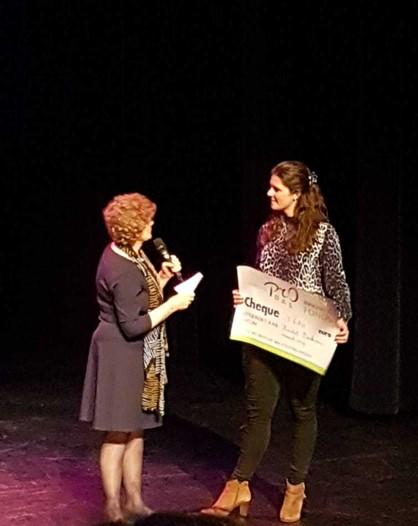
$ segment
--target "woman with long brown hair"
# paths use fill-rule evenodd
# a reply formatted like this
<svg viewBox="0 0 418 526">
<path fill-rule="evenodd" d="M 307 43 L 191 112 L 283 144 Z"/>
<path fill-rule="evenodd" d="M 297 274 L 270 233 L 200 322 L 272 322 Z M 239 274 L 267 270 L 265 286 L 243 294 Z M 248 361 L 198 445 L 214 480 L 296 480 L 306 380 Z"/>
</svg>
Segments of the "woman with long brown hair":
<svg viewBox="0 0 418 526">
<path fill-rule="evenodd" d="M 270 199 L 271 216 L 258 232 L 256 267 L 267 274 L 284 280 L 308 292 L 320 294 L 334 301 L 338 314 L 336 343 L 341 344 L 347 342 L 349 333 L 347 323 L 351 316 L 350 295 L 343 268 L 339 239 L 335 230 L 328 220 L 327 209 L 317 181 L 317 176 L 303 163 L 296 161 L 283 161 L 272 169 L 267 195 Z M 320 375 L 300 365 L 247 344 L 243 353 L 243 360 L 246 383 L 247 422 L 243 430 L 238 461 L 220 496 L 211 507 L 204 509 L 203 513 L 218 515 L 228 515 L 236 509 L 243 516 L 247 515 L 251 499 L 249 483 L 269 444 L 272 418 L 282 392 L 286 392 L 293 420 L 293 438 L 290 445 L 291 461 L 287 475 L 285 497 L 279 513 L 281 522 L 295 522 L 300 519 L 305 495 L 305 481 L 314 451 L 317 433 L 316 402 L 321 379 Z M 244 300 L 239 291 L 233 290 L 234 307 Z"/>
</svg>

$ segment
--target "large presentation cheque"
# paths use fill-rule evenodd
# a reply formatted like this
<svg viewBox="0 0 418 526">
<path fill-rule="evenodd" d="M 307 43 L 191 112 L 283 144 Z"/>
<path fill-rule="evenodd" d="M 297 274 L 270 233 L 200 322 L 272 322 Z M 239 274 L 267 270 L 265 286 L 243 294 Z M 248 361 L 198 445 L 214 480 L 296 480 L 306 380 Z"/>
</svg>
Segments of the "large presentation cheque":
<svg viewBox="0 0 418 526">
<path fill-rule="evenodd" d="M 319 295 L 308 293 L 284 281 L 247 266 L 237 266 L 239 290 L 244 299 L 244 303 L 236 307 L 230 334 L 230 339 L 249 343 L 297 363 L 318 373 L 324 375 L 330 363 L 336 348 L 335 337 L 338 331 L 336 324 L 337 316 L 333 302 Z"/>
</svg>

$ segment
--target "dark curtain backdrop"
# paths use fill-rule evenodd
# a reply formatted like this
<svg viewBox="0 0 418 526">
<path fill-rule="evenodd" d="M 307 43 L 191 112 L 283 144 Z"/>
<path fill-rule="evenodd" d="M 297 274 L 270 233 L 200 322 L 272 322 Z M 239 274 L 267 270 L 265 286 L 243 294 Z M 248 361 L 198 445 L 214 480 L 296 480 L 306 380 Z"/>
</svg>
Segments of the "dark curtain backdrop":
<svg viewBox="0 0 418 526">
<path fill-rule="evenodd" d="M 418 363 L 414 337 L 416 292 L 414 279 L 416 226 L 413 185 L 416 168 L 416 10 L 365 2 L 344 8 L 330 2 L 306 3 L 281 2 L 272 7 L 263 2 L 167 2 L 154 5 L 136 2 L 18 1 L 3 4 L 2 15 L 5 36 L 2 144 L 5 167 L 3 201 L 4 236 L 3 277 L 8 345 L 3 349 L 3 378 L 22 382 L 56 376 L 81 383 L 90 335 L 96 322 L 93 273 L 106 239 L 100 211 L 114 194 L 140 190 L 159 204 L 155 231 L 183 261 L 185 275 L 201 270 L 205 276 L 192 309 L 171 320 L 172 363 L 215 368 L 222 376 L 240 377 L 239 345 L 228 340 L 231 307 L 230 290 L 235 284 L 235 265 L 251 260 L 256 230 L 268 212 L 265 194 L 271 166 L 283 159 L 298 158 L 317 171 L 331 219 L 340 235 L 348 279 L 352 289 L 354 312 L 351 343 L 338 349 L 323 383 L 322 396 L 364 413 L 387 414 L 418 410 L 414 378 Z"/>
<path fill-rule="evenodd" d="M 361 46 L 359 61 L 361 113 L 357 121 L 358 157 L 357 228 L 356 288 L 357 288 L 355 329 L 356 339 L 350 401 L 352 408 L 371 413 L 395 414 L 403 410 L 417 409 L 416 375 L 418 371 L 418 361 L 415 340 L 417 286 L 415 278 L 417 259 L 415 247 L 417 228 L 414 212 L 416 205 L 415 181 L 417 168 L 416 140 L 417 134 L 416 72 L 417 44 L 415 25 L 417 18 L 414 10 L 400 12 L 391 8 L 390 12 L 376 12 L 364 18 L 360 25 L 359 39 Z"/>
</svg>

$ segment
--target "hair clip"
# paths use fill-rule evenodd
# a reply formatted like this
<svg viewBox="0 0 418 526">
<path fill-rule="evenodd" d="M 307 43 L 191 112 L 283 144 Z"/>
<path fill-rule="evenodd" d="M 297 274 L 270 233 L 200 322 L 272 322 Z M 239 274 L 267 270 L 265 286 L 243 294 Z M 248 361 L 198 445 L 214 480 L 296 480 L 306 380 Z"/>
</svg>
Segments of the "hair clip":
<svg viewBox="0 0 418 526">
<path fill-rule="evenodd" d="M 318 180 L 318 177 L 315 171 L 308 170 L 308 178 L 310 187 L 313 184 L 317 184 Z"/>
</svg>

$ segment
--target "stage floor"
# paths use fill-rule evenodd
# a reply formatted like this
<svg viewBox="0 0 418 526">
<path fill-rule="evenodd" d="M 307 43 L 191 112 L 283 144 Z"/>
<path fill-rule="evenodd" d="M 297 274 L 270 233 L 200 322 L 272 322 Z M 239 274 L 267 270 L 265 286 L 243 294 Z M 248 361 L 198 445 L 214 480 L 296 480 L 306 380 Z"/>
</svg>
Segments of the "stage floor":
<svg viewBox="0 0 418 526">
<path fill-rule="evenodd" d="M 13 383 L 1 388 L 0 453 L 0 525 L 75 526 L 99 525 L 101 521 L 102 496 L 97 465 L 99 435 L 77 420 L 80 391 L 80 378 L 73 382 L 69 380 L 42 385 L 31 382 L 18 386 Z M 320 400 L 319 409 L 319 439 L 307 486 L 308 497 L 302 524 L 306 526 L 397 526 L 418 524 L 418 419 L 416 415 L 403 415 L 395 417 L 374 417 L 354 414 L 336 409 L 329 401 Z M 144 472 L 144 494 L 147 504 L 156 510 L 194 512 L 211 503 L 222 487 L 236 459 L 239 429 L 244 413 L 242 385 L 238 382 L 230 382 L 207 370 L 176 369 L 171 375 L 168 391 L 168 414 L 163 428 L 149 432 L 146 438 Z M 278 525 L 277 512 L 281 499 L 288 456 L 289 416 L 286 405 L 282 403 L 277 410 L 270 447 L 252 483 L 253 501 L 250 518 L 244 523 L 250 526 Z"/>
</svg>

